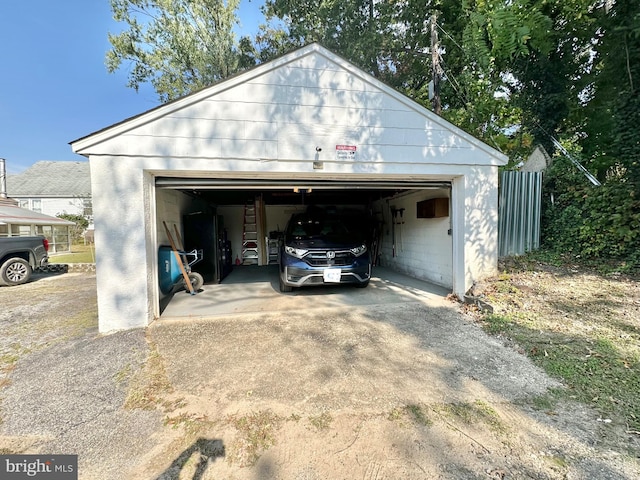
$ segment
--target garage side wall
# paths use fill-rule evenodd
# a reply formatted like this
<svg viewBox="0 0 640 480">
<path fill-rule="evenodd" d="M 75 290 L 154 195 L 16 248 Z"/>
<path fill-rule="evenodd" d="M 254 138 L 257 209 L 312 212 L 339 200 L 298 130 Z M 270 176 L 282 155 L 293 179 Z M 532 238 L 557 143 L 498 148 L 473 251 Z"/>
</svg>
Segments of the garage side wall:
<svg viewBox="0 0 640 480">
<path fill-rule="evenodd" d="M 149 228 L 152 214 L 155 210 L 155 190 L 152 178 L 139 169 L 110 157 L 91 157 L 93 203 L 95 226 L 97 289 L 100 333 L 145 326 L 152 320 L 154 309 L 153 300 L 157 273 L 155 266 L 155 228 Z"/>
<path fill-rule="evenodd" d="M 457 185 L 464 188 L 464 205 L 458 220 L 459 232 L 463 232 L 463 256 L 464 266 L 459 269 L 464 272 L 464 291 L 456 290 L 459 295 L 465 293 L 472 287 L 475 280 L 491 276 L 497 274 L 498 248 L 498 180 L 497 167 L 488 167 L 476 166 L 469 169 L 470 173 L 461 178 Z"/>
</svg>

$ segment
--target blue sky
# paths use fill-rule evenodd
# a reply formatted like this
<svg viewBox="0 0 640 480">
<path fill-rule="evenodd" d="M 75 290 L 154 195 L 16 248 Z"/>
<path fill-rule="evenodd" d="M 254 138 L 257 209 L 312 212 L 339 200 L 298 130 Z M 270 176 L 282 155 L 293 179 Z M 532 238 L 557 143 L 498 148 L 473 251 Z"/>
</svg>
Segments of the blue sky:
<svg viewBox="0 0 640 480">
<path fill-rule="evenodd" d="M 6 158 L 7 174 L 20 173 L 39 160 L 65 161 L 85 159 L 72 152 L 69 142 L 157 106 L 159 102 L 152 88 L 142 88 L 138 93 L 126 86 L 127 78 L 124 69 L 110 75 L 105 68 L 105 55 L 110 46 L 106 33 L 120 31 L 123 27 L 113 20 L 108 0 L 14 0 L 4 2 L 0 8 L 0 158 Z M 239 15 L 242 24 L 237 31 L 240 35 L 255 33 L 262 16 L 259 10 L 262 0 L 242 0 Z"/>
</svg>

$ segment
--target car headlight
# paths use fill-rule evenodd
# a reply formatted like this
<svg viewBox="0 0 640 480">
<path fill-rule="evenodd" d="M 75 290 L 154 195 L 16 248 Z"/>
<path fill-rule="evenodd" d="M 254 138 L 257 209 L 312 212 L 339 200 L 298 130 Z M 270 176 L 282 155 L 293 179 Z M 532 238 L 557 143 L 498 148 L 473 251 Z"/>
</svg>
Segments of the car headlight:
<svg viewBox="0 0 640 480">
<path fill-rule="evenodd" d="M 350 249 L 350 250 L 356 257 L 360 256 L 366 252 L 368 250 L 367 249 L 366 245 L 362 244 L 362 245 Z"/>
<path fill-rule="evenodd" d="M 304 257 L 308 252 L 308 250 L 295 248 L 291 246 L 285 246 L 285 249 L 284 247 L 286 253 L 300 259 Z"/>
</svg>

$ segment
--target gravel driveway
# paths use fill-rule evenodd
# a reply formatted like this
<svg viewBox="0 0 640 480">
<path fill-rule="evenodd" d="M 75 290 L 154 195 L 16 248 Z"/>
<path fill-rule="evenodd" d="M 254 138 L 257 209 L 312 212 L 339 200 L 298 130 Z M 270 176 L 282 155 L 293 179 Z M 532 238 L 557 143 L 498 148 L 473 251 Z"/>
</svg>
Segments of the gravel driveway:
<svg viewBox="0 0 640 480">
<path fill-rule="evenodd" d="M 589 411 L 577 405 L 560 406 L 552 418 L 539 407 L 549 389 L 560 386 L 520 355 L 484 333 L 451 302 L 435 295 L 407 297 L 406 301 L 349 307 L 309 305 L 295 314 L 279 311 L 192 320 L 157 321 L 150 328 L 100 336 L 96 329 L 95 275 L 68 274 L 38 277 L 30 284 L 0 289 L 0 420 L 0 451 L 20 453 L 78 453 L 81 479 L 148 479 L 191 478 L 205 479 L 462 478 L 586 478 L 617 479 L 636 478 L 637 461 L 616 454 L 606 455 L 596 449 L 603 429 Z M 385 288 L 374 279 L 369 288 Z"/>
</svg>

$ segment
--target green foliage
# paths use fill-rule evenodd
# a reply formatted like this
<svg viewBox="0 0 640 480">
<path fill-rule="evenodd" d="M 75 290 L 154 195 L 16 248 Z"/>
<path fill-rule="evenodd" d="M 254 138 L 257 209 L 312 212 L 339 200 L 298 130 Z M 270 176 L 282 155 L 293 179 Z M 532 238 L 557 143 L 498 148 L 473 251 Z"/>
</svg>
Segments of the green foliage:
<svg viewBox="0 0 640 480">
<path fill-rule="evenodd" d="M 342 55 L 355 64 L 376 76 L 380 76 L 384 71 L 388 71 L 388 62 L 396 40 L 393 30 L 393 18 L 395 5 L 391 2 L 376 2 L 372 0 L 354 0 L 348 1 L 322 0 L 315 2 L 304 0 L 266 0 L 265 11 L 267 19 L 278 19 L 283 22 L 291 42 L 298 45 L 314 42 L 319 42 L 328 48 Z"/>
<path fill-rule="evenodd" d="M 65 220 L 67 220 L 75 223 L 75 225 L 71 227 L 70 231 L 71 235 L 71 241 L 75 243 L 81 240 L 83 234 L 89 225 L 89 220 L 85 217 L 81 215 L 77 214 L 73 214 L 63 213 L 56 216 Z"/>
<path fill-rule="evenodd" d="M 601 187 L 593 187 L 568 160 L 559 157 L 554 162 L 545 182 L 544 191 L 542 234 L 544 246 L 557 252 L 564 252 L 589 258 L 613 258 L 626 260 L 631 268 L 640 267 L 640 201 L 636 185 L 623 175 L 612 175 Z"/>
<path fill-rule="evenodd" d="M 617 414 L 623 412 L 629 415 L 628 421 L 636 428 L 640 425 L 638 418 L 640 410 L 637 399 L 637 392 L 640 387 L 640 378 L 635 374 L 639 368 L 638 359 L 626 354 L 609 339 L 599 338 L 594 342 L 583 341 L 554 346 L 543 351 L 534 350 L 533 357 L 548 373 L 563 380 L 578 400 L 595 407 L 604 414 Z"/>
<path fill-rule="evenodd" d="M 487 66 L 493 63 L 500 65 L 508 65 L 517 57 L 529 55 L 534 50 L 546 54 L 553 47 L 549 34 L 552 27 L 552 19 L 535 7 L 530 0 L 518 0 L 506 2 L 488 2 L 484 0 L 465 0 L 462 7 L 469 14 L 469 20 L 464 30 L 465 44 L 473 49 L 473 55 L 481 65 Z"/>
<path fill-rule="evenodd" d="M 120 33 L 108 35 L 112 48 L 107 54 L 106 61 L 108 72 L 114 72 L 125 64 L 129 69 L 129 86 L 137 90 L 142 83 L 150 82 L 162 101 L 171 100 L 230 76 L 239 69 L 240 61 L 234 33 L 232 29 L 237 20 L 235 12 L 240 0 L 110 0 L 114 19 L 125 24 L 127 28 Z"/>
<path fill-rule="evenodd" d="M 266 0 L 263 10 L 266 22 L 254 38 L 244 37 L 237 43 L 233 32 L 239 0 L 110 0 L 115 19 L 125 24 L 122 33 L 108 35 L 113 48 L 106 56 L 110 72 L 130 63 L 129 86 L 136 88 L 149 81 L 163 101 L 173 99 L 315 40 L 429 108 L 429 82 L 433 77 L 431 38 L 433 15 L 437 15 L 436 29 L 440 40 L 440 65 L 444 72 L 442 87 L 442 116 L 509 156 L 512 165 L 526 157 L 534 144 L 541 143 L 551 154 L 555 149 L 550 137 L 573 140 L 588 166 L 605 185 L 595 190 L 570 166 L 560 161 L 548 177 L 546 197 L 553 191 L 556 203 L 544 205 L 544 241 L 557 249 L 593 257 L 638 258 L 638 208 L 637 187 L 640 183 L 640 15 L 640 5 L 637 1 L 595 2 L 591 0 L 408 0 L 401 2 L 382 2 L 371 0 Z"/>
</svg>

